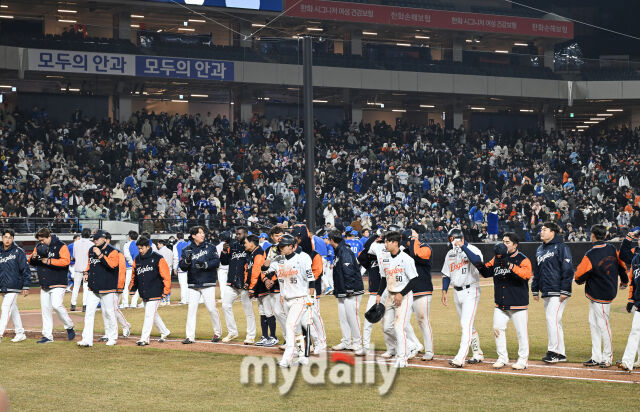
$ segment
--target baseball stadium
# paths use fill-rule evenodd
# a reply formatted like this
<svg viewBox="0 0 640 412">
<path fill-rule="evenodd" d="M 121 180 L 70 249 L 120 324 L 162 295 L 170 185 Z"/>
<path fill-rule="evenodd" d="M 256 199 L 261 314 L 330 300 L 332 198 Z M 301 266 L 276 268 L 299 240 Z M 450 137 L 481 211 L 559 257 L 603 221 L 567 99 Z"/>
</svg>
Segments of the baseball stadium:
<svg viewBox="0 0 640 412">
<path fill-rule="evenodd" d="M 635 407 L 640 374 L 640 34 L 633 18 L 640 10 L 634 2 L 573 0 L 0 0 L 0 374 L 0 411 L 129 410 L 158 411 L 265 410 L 599 410 Z"/>
</svg>

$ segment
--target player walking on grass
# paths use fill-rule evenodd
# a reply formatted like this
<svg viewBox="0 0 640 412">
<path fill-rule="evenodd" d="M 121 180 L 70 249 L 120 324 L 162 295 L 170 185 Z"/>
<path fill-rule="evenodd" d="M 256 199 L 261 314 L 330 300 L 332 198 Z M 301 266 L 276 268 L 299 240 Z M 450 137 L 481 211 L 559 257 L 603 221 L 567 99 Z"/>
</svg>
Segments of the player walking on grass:
<svg viewBox="0 0 640 412">
<path fill-rule="evenodd" d="M 214 334 L 211 342 L 219 342 L 221 334 L 221 326 L 215 298 L 215 287 L 217 279 L 217 269 L 221 263 L 214 245 L 205 241 L 205 232 L 203 227 L 195 226 L 190 229 L 191 243 L 183 249 L 181 259 L 179 263 L 179 268 L 187 273 L 188 287 L 188 310 L 186 326 L 186 337 L 181 343 L 186 344 L 191 344 L 195 342 L 196 322 L 197 311 L 200 299 L 204 298 L 204 303 L 210 315 Z"/>
<path fill-rule="evenodd" d="M 541 359 L 547 363 L 566 362 L 566 354 L 562 322 L 562 317 L 568 299 L 571 295 L 572 284 L 574 273 L 571 253 L 569 247 L 563 242 L 559 232 L 559 228 L 554 222 L 545 222 L 541 228 L 540 237 L 543 243 L 538 248 L 536 254 L 536 263 L 533 270 L 534 274 L 531 287 L 533 297 L 535 301 L 539 301 L 541 293 L 544 303 L 545 313 L 548 336 L 548 353 Z"/>
<path fill-rule="evenodd" d="M 461 230 L 457 229 L 451 229 L 448 235 L 449 241 L 452 247 L 446 255 L 442 270 L 442 304 L 448 306 L 447 291 L 450 284 L 454 287 L 454 300 L 459 317 L 462 331 L 459 351 L 449 364 L 454 367 L 460 368 L 464 366 L 470 345 L 473 354 L 468 363 L 473 364 L 481 362 L 484 358 L 480 347 L 479 336 L 474 326 L 474 322 L 480 297 L 479 272 L 475 265 L 482 264 L 482 254 L 478 248 L 467 243 Z"/>
<path fill-rule="evenodd" d="M 246 267 L 246 276 L 249 281 L 249 296 L 257 299 L 262 335 L 260 339 L 254 344 L 257 346 L 272 346 L 277 342 L 277 338 L 269 336 L 269 319 L 274 316 L 274 305 L 273 296 L 265 286 L 264 281 L 266 275 L 262 270 L 265 260 L 265 254 L 263 249 L 259 245 L 260 238 L 253 234 L 246 237 L 244 245 L 248 255 Z"/>
<path fill-rule="evenodd" d="M 494 248 L 494 258 L 487 263 L 478 265 L 478 269 L 483 277 L 492 277 L 494 282 L 494 295 L 495 305 L 493 321 L 493 326 L 498 358 L 492 367 L 499 369 L 505 366 L 509 363 L 506 340 L 506 329 L 508 321 L 512 320 L 518 340 L 518 361 L 511 366 L 516 370 L 526 369 L 528 364 L 529 348 L 528 331 L 527 327 L 528 319 L 529 290 L 528 281 L 533 275 L 531 262 L 524 254 L 518 251 L 519 239 L 515 233 L 506 233 L 503 238 L 503 243 L 496 244 Z"/>
<path fill-rule="evenodd" d="M 271 341 L 274 345 L 278 343 L 276 332 L 276 321 L 279 323 L 283 334 L 285 333 L 286 319 L 287 315 L 280 294 L 280 285 L 275 274 L 268 274 L 267 271 L 271 264 L 280 253 L 277 246 L 284 233 L 284 229 L 280 225 L 276 225 L 271 228 L 269 233 L 272 243 L 265 251 L 265 261 L 262 268 L 262 274 L 265 286 L 270 294 L 274 309 L 274 313 L 272 317 L 267 317 L 266 321 L 269 329 L 269 334 Z M 285 350 L 286 344 L 280 346 L 280 350 Z"/>
<path fill-rule="evenodd" d="M 588 250 L 577 268 L 575 275 L 576 284 L 585 284 L 585 295 L 590 300 L 589 307 L 589 320 L 592 342 L 592 354 L 590 359 L 582 364 L 587 367 L 598 366 L 605 368 L 611 367 L 613 360 L 612 335 L 610 324 L 610 311 L 611 303 L 617 294 L 618 286 L 618 278 L 620 278 L 620 289 L 626 289 L 629 280 L 626 271 L 626 265 L 620 258 L 619 253 L 614 246 L 605 242 L 607 231 L 604 225 L 592 225 L 591 232 L 592 249 Z"/>
<path fill-rule="evenodd" d="M 364 311 L 368 311 L 376 302 L 381 278 L 380 272 L 380 268 L 378 264 L 378 251 L 384 248 L 384 239 L 381 233 L 370 237 L 364 244 L 362 252 L 357 257 L 359 263 L 365 268 L 368 279 L 368 291 L 369 297 Z M 371 337 L 374 324 L 369 322 L 365 317 L 363 331 L 363 346 L 362 355 L 370 350 Z"/>
<path fill-rule="evenodd" d="M 117 298 L 120 302 L 120 295 L 128 293 L 124 289 L 126 278 L 126 259 L 123 253 L 119 250 L 114 248 L 118 253 L 118 273 L 117 292 L 118 294 Z M 128 338 L 130 334 L 131 325 L 126 319 L 121 311 L 119 306 L 116 306 L 115 313 L 117 323 L 121 325 L 123 330 L 123 337 Z M 111 245 L 111 235 L 109 232 L 105 232 L 105 237 L 107 244 Z M 105 336 L 98 339 L 99 342 L 105 342 L 109 339 Z"/>
<path fill-rule="evenodd" d="M 400 249 L 402 235 L 398 232 L 390 232 L 385 235 L 385 248 L 390 254 L 388 261 L 384 263 L 376 304 L 380 303 L 384 290 L 388 289 L 384 304 L 386 310 L 383 319 L 383 328 L 388 344 L 387 351 L 396 353 L 394 365 L 397 369 L 407 367 L 408 344 L 407 339 L 407 328 L 410 323 L 413 300 L 413 294 L 412 290 L 418 282 L 418 273 L 413 259 Z"/>
<path fill-rule="evenodd" d="M 119 266 L 120 260 L 118 251 L 107 243 L 105 231 L 99 230 L 92 235 L 95 245 L 89 252 L 89 260 L 85 276 L 89 291 L 82 335 L 82 339 L 77 346 L 86 347 L 93 346 L 94 323 L 96 310 L 99 303 L 101 304 L 101 310 L 104 323 L 104 329 L 107 340 L 106 346 L 116 346 L 118 335 L 118 329 L 116 317 L 117 304 L 117 293 L 119 277 Z"/>
<path fill-rule="evenodd" d="M 618 367 L 627 371 L 632 371 L 634 367 L 636 368 L 640 367 L 640 236 L 640 231 L 634 230 L 627 235 L 621 244 L 620 253 L 620 257 L 626 264 L 628 268 L 628 276 L 630 280 L 629 297 L 626 308 L 627 312 L 632 313 L 633 317 L 631 328 L 627 343 L 622 360 L 618 363 Z M 639 360 L 635 361 L 638 354 Z"/>
<path fill-rule="evenodd" d="M 40 298 L 42 317 L 42 338 L 36 343 L 48 343 L 53 342 L 53 325 L 52 312 L 55 311 L 58 317 L 62 321 L 67 332 L 67 340 L 73 340 L 76 334 L 74 329 L 74 325 L 63 304 L 63 300 L 67 283 L 67 275 L 70 262 L 70 254 L 67 246 L 62 242 L 47 228 L 42 228 L 35 234 L 38 244 L 28 260 L 30 264 L 37 267 L 38 279 L 41 287 Z"/>
<path fill-rule="evenodd" d="M 0 317 L 0 339 L 1 341 L 10 316 L 14 325 L 15 336 L 11 342 L 19 342 L 26 339 L 17 303 L 17 299 L 19 294 L 26 297 L 29 293 L 30 279 L 30 272 L 26 257 L 24 250 L 18 247 L 14 242 L 15 232 L 11 229 L 4 229 L 2 233 L 2 246 L 0 250 L 0 292 L 3 296 Z"/>
<path fill-rule="evenodd" d="M 305 253 L 295 253 L 296 245 L 295 237 L 285 233 L 281 238 L 277 247 L 281 254 L 272 261 L 267 272 L 276 274 L 280 288 L 280 294 L 287 313 L 285 332 L 286 348 L 278 366 L 289 367 L 293 364 L 296 338 L 296 330 L 300 329 L 302 323 L 308 316 L 306 312 L 314 303 L 315 279 L 313 275 L 311 258 Z M 303 356 L 299 358 L 298 363 L 307 364 L 309 359 Z"/>
<path fill-rule="evenodd" d="M 149 244 L 149 239 L 145 236 L 141 236 L 136 242 L 140 253 L 135 257 L 132 269 L 132 283 L 130 293 L 133 294 L 138 291 L 145 305 L 145 315 L 140 340 L 136 342 L 138 346 L 144 346 L 149 345 L 151 329 L 154 324 L 161 335 L 159 342 L 164 342 L 170 332 L 165 325 L 157 311 L 163 298 L 167 297 L 171 290 L 171 270 L 169 265 L 165 259 L 157 252 L 153 252 Z"/>
</svg>

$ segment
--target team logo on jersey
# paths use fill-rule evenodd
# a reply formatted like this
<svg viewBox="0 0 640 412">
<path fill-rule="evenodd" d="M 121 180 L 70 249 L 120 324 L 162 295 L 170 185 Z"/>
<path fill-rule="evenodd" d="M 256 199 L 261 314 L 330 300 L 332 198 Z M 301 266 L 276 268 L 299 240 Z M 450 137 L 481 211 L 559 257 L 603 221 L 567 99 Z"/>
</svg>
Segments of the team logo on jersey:
<svg viewBox="0 0 640 412">
<path fill-rule="evenodd" d="M 636 267 L 633 271 L 633 275 L 634 279 L 636 279 L 640 277 L 640 266 L 638 267 Z"/>
<path fill-rule="evenodd" d="M 539 264 L 543 262 L 549 258 L 555 256 L 555 252 L 554 251 L 550 251 L 542 255 L 536 257 L 538 265 Z M 569 260 L 568 260 L 569 262 L 571 261 Z"/>
<path fill-rule="evenodd" d="M 494 276 L 505 276 L 510 273 L 510 269 L 506 268 L 500 268 L 496 267 L 495 269 L 494 267 Z"/>
<path fill-rule="evenodd" d="M 293 277 L 298 275 L 298 270 L 293 268 L 284 268 L 282 269 L 278 269 L 277 274 L 278 278 L 286 278 Z"/>
<path fill-rule="evenodd" d="M 404 273 L 403 272 L 403 270 L 401 267 L 397 267 L 392 269 L 386 268 L 384 269 L 385 275 L 390 276 L 391 276 Z"/>
<path fill-rule="evenodd" d="M 55 257 L 55 253 L 53 252 L 48 252 L 48 258 L 53 258 Z"/>
<path fill-rule="evenodd" d="M 195 260 L 200 258 L 201 257 L 206 255 L 207 253 L 206 249 L 201 251 L 195 254 L 193 254 L 192 259 Z"/>
<path fill-rule="evenodd" d="M 3 258 L 0 258 L 0 263 L 5 263 L 11 260 L 13 260 L 17 258 L 17 255 L 10 255 Z"/>
<path fill-rule="evenodd" d="M 450 272 L 452 273 L 459 269 L 460 269 L 469 264 L 469 260 L 465 259 L 460 262 L 454 262 L 450 264 Z"/>
<path fill-rule="evenodd" d="M 232 260 L 237 260 L 246 258 L 246 251 L 244 252 L 234 252 L 231 257 Z"/>
<path fill-rule="evenodd" d="M 136 268 L 136 273 L 137 275 L 141 275 L 147 272 L 149 272 L 153 270 L 153 267 L 151 266 L 146 266 L 142 267 Z"/>
<path fill-rule="evenodd" d="M 91 258 L 90 257 L 89 262 L 91 265 L 95 265 L 99 263 L 100 261 L 100 259 L 96 258 Z"/>
</svg>

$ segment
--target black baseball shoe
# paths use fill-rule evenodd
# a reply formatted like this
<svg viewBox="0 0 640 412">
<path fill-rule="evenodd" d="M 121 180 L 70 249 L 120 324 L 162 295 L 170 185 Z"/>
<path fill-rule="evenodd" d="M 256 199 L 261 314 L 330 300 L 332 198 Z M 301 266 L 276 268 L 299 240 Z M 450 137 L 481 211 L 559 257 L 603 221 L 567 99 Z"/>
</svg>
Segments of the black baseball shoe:
<svg viewBox="0 0 640 412">
<path fill-rule="evenodd" d="M 75 336 L 76 338 L 76 333 L 73 327 L 71 328 L 66 330 L 68 339 L 70 341 L 74 340 Z"/>
<path fill-rule="evenodd" d="M 211 342 L 215 343 L 219 342 L 221 338 L 219 337 L 221 336 L 216 335 L 215 334 L 211 340 Z"/>
<path fill-rule="evenodd" d="M 76 311 L 76 305 L 71 305 L 70 307 L 70 311 Z"/>
<path fill-rule="evenodd" d="M 550 352 L 547 352 L 546 356 L 542 358 L 542 361 L 546 363 L 558 363 L 559 361 L 559 355 L 554 352 L 548 351 Z"/>
<path fill-rule="evenodd" d="M 191 344 L 195 343 L 195 342 L 187 338 L 186 337 L 183 341 L 182 339 L 182 344 Z"/>
<path fill-rule="evenodd" d="M 558 362 L 567 362 L 567 359 L 565 355 L 557 354 L 556 355 L 558 359 Z"/>
<path fill-rule="evenodd" d="M 590 359 L 587 361 L 583 362 L 583 365 L 586 367 L 590 367 L 599 366 L 599 363 L 593 360 L 594 359 Z"/>
</svg>

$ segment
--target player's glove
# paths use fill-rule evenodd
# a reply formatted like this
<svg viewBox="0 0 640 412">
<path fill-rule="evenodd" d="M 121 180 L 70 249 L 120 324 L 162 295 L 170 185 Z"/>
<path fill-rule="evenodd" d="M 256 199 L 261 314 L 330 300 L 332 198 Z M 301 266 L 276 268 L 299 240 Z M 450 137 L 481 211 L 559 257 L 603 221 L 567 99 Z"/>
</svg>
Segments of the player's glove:
<svg viewBox="0 0 640 412">
<path fill-rule="evenodd" d="M 187 265 L 191 265 L 192 261 L 192 255 L 193 254 L 189 253 L 184 256 L 184 260 Z"/>
<path fill-rule="evenodd" d="M 634 303 L 632 302 L 628 302 L 626 308 L 627 312 L 630 313 L 631 313 L 633 308 L 634 308 Z"/>
<path fill-rule="evenodd" d="M 195 263 L 195 267 L 202 270 L 207 268 L 207 264 L 206 262 L 198 261 Z"/>
</svg>

